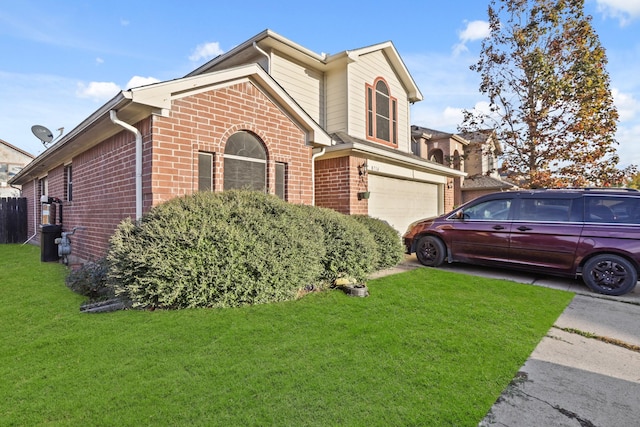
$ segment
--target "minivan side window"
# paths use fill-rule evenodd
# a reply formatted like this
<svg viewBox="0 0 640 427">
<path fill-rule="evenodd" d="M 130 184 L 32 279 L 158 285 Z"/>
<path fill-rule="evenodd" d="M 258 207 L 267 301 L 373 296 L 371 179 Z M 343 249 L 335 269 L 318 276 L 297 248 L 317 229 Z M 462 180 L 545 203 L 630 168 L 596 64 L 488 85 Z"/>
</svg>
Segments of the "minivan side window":
<svg viewBox="0 0 640 427">
<path fill-rule="evenodd" d="M 479 203 L 464 209 L 464 219 L 481 220 L 505 220 L 509 218 L 509 215 L 512 199 L 500 199 L 496 200 L 491 200 Z"/>
<path fill-rule="evenodd" d="M 585 198 L 585 221 L 599 223 L 621 223 L 640 224 L 640 198 L 631 197 L 591 196 Z"/>
<path fill-rule="evenodd" d="M 515 220 L 553 222 L 566 222 L 570 221 L 571 206 L 574 199 L 546 198 L 528 198 L 520 200 L 520 208 Z"/>
</svg>

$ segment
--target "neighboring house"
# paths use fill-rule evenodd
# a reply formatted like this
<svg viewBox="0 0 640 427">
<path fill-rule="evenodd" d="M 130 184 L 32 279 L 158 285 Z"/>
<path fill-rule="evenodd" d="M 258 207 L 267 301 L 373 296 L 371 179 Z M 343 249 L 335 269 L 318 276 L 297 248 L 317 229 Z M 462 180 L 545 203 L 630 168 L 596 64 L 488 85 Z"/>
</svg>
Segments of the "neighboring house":
<svg viewBox="0 0 640 427">
<path fill-rule="evenodd" d="M 64 230 L 85 227 L 73 237 L 73 252 L 85 259 L 103 257 L 113 230 L 124 217 L 139 218 L 152 207 L 171 198 L 199 191 L 220 191 L 247 186 L 274 194 L 290 202 L 328 207 L 347 214 L 366 214 L 386 220 L 402 234 L 413 220 L 444 212 L 448 180 L 464 177 L 464 172 L 415 156 L 411 151 L 410 105 L 423 97 L 391 42 L 331 55 L 314 53 L 268 29 L 179 79 L 122 91 L 49 148 L 13 178 L 13 183 L 23 185 L 23 195 L 33 199 L 29 206 L 40 219 L 40 196 L 58 199 L 64 211 Z M 30 233 L 37 233 L 40 224 L 30 224 Z"/>
<path fill-rule="evenodd" d="M 503 179 L 500 174 L 497 157 L 503 152 L 499 143 L 494 130 L 484 130 L 479 132 L 465 133 L 460 135 L 469 142 L 468 149 L 468 156 L 465 162 L 465 171 L 468 176 L 464 178 L 462 189 L 462 201 L 466 202 L 485 194 L 498 191 L 516 190 L 518 186 L 510 182 Z"/>
<path fill-rule="evenodd" d="M 467 176 L 450 177 L 448 185 L 454 189 L 452 200 L 447 200 L 446 210 L 450 210 L 459 205 L 487 193 L 517 189 L 516 185 L 502 179 L 498 169 L 498 156 L 502 153 L 500 145 L 493 130 L 486 130 L 470 133 L 454 134 L 418 126 L 412 126 L 412 153 L 435 162 L 446 165 L 456 170 L 465 172 Z"/>
<path fill-rule="evenodd" d="M 0 139 L 0 198 L 15 197 L 20 197 L 20 186 L 13 187 L 9 185 L 9 180 L 15 176 L 20 170 L 34 159 L 33 155 Z"/>
</svg>

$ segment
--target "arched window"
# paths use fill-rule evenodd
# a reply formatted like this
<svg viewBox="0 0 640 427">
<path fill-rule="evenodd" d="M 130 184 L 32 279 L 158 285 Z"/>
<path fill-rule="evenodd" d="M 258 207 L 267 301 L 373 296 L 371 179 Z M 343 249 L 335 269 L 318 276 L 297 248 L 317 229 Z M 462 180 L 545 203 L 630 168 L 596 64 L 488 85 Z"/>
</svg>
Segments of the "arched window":
<svg viewBox="0 0 640 427">
<path fill-rule="evenodd" d="M 366 84 L 367 120 L 367 138 L 397 145 L 397 118 L 398 114 L 397 109 L 397 100 L 391 96 L 387 83 L 381 77 L 374 82 L 374 86 Z"/>
<path fill-rule="evenodd" d="M 443 153 L 441 149 L 435 149 L 431 151 L 429 156 L 429 160 L 440 164 L 444 164 L 444 157 Z"/>
<path fill-rule="evenodd" d="M 266 191 L 266 182 L 267 160 L 266 151 L 261 141 L 253 134 L 246 131 L 240 131 L 230 136 L 226 144 L 224 155 L 224 190 L 235 189 L 251 189 L 261 191 Z"/>
</svg>

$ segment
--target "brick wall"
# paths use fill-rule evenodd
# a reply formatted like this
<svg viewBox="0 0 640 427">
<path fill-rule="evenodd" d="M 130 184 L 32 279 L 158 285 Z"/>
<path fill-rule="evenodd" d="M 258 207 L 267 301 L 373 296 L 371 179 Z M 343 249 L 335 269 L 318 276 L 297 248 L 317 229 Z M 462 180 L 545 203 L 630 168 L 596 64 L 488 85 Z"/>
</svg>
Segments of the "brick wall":
<svg viewBox="0 0 640 427">
<path fill-rule="evenodd" d="M 275 193 L 275 163 L 286 163 L 286 199 L 292 203 L 313 204 L 312 149 L 306 143 L 306 134 L 267 97 L 250 82 L 239 84 L 175 100 L 168 117 L 152 116 L 135 125 L 143 134 L 143 211 L 147 212 L 153 206 L 177 196 L 189 194 L 197 190 L 198 174 L 198 152 L 203 151 L 214 154 L 214 189 L 221 192 L 223 188 L 224 149 L 227 139 L 234 133 L 242 130 L 251 132 L 263 141 L 267 154 L 267 178 L 269 193 Z M 104 257 L 111 234 L 123 218 L 135 218 L 135 134 L 124 130 L 73 158 L 73 201 L 63 203 L 64 215 L 64 232 L 78 226 L 85 227 L 71 238 L 73 255 L 83 261 Z M 65 189 L 64 166 L 60 165 L 48 172 L 49 196 L 64 199 Z M 33 232 L 33 204 L 31 199 L 28 204 L 30 219 L 29 231 Z M 22 194 L 33 199 L 33 187 L 27 184 Z"/>
<path fill-rule="evenodd" d="M 103 256 L 108 246 L 108 241 L 118 224 L 125 218 L 135 218 L 135 134 L 123 129 L 121 132 L 73 158 L 72 164 L 73 180 L 73 201 L 63 201 L 63 231 L 70 231 L 75 227 L 84 227 L 71 237 L 73 255 L 84 260 L 92 260 Z M 151 204 L 150 169 L 148 162 L 151 151 L 151 117 L 135 125 L 143 135 L 143 205 L 147 211 Z M 50 196 L 64 199 L 65 190 L 64 167 L 61 165 L 48 173 Z"/>
<path fill-rule="evenodd" d="M 223 191 L 224 155 L 225 143 L 230 136 L 239 131 L 250 131 L 263 142 L 267 153 L 267 182 L 269 194 L 275 193 L 275 162 L 286 163 L 286 200 L 295 203 L 312 204 L 313 198 L 311 147 L 306 145 L 305 133 L 267 97 L 251 83 L 246 82 L 225 88 L 198 94 L 175 101 L 169 117 L 155 117 L 153 130 L 154 136 L 152 181 L 153 185 L 153 205 L 177 196 L 191 193 L 197 190 L 198 164 L 198 151 L 214 153 L 214 190 Z"/>
<path fill-rule="evenodd" d="M 365 163 L 364 159 L 351 156 L 343 157 L 316 161 L 315 176 L 316 196 L 315 194 L 316 205 L 332 209 L 345 214 L 368 214 L 368 199 L 358 200 L 357 193 L 367 191 L 367 175 L 361 176 L 357 167 Z"/>
</svg>

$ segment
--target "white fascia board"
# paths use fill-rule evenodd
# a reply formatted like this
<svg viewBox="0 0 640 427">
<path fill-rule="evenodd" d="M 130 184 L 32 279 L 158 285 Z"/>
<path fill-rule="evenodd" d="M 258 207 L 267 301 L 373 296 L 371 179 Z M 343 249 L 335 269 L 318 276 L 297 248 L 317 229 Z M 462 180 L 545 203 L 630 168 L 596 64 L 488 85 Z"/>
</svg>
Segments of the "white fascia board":
<svg viewBox="0 0 640 427">
<path fill-rule="evenodd" d="M 199 75 L 154 84 L 137 88 L 130 89 L 126 95 L 134 103 L 143 104 L 159 109 L 170 110 L 172 100 L 236 84 L 245 81 L 250 81 L 256 84 L 262 91 L 273 99 L 284 108 L 286 113 L 307 131 L 311 142 L 316 145 L 327 146 L 331 145 L 331 138 L 290 96 L 266 71 L 257 64 L 253 63 L 247 65 Z"/>
<path fill-rule="evenodd" d="M 326 155 L 336 157 L 337 154 L 351 155 L 352 154 L 360 154 L 364 156 L 395 163 L 404 165 L 409 167 L 450 177 L 466 177 L 467 173 L 422 159 L 409 157 L 400 153 L 396 153 L 380 148 L 374 147 L 356 142 L 345 143 L 337 144 L 326 149 Z"/>
</svg>

